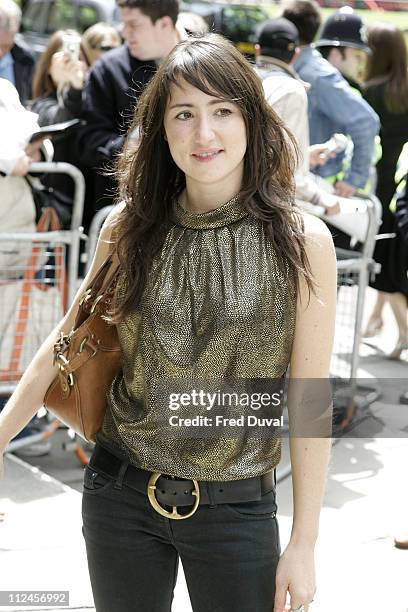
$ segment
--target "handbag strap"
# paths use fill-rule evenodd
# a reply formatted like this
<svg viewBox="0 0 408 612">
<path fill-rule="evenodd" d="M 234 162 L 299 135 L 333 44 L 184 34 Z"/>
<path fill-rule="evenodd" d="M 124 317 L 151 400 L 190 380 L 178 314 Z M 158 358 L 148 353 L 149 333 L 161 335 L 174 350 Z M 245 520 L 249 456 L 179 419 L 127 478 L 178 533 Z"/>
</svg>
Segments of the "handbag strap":
<svg viewBox="0 0 408 612">
<path fill-rule="evenodd" d="M 73 329 L 77 329 L 88 317 L 90 313 L 103 299 L 105 295 L 111 288 L 117 278 L 120 267 L 120 262 L 117 252 L 116 243 L 117 233 L 115 228 L 112 233 L 113 242 L 113 246 L 110 250 L 108 255 L 96 273 L 90 284 L 86 289 L 80 300 L 78 311 Z"/>
</svg>

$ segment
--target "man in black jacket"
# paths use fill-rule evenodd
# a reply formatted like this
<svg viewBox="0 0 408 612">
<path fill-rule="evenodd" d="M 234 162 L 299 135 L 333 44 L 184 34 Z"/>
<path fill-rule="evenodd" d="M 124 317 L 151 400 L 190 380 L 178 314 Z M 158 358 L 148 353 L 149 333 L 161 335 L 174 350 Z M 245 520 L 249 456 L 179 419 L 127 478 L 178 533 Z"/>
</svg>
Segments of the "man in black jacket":
<svg viewBox="0 0 408 612">
<path fill-rule="evenodd" d="M 115 191 L 115 182 L 100 173 L 102 169 L 112 166 L 112 161 L 122 148 L 126 132 L 133 115 L 134 109 L 138 98 L 156 70 L 158 64 L 184 36 L 176 27 L 179 7 L 178 0 L 118 0 L 123 22 L 122 34 L 126 42 L 122 46 L 103 55 L 91 69 L 84 93 L 84 108 L 83 117 L 88 124 L 79 133 L 79 147 L 83 163 L 96 170 L 95 183 L 95 211 L 112 202 Z"/>
<path fill-rule="evenodd" d="M 11 0 L 1 0 L 0 9 L 0 77 L 9 80 L 17 89 L 22 104 L 26 105 L 31 96 L 31 85 L 35 63 L 33 55 L 23 43 L 14 41 L 20 26 L 21 16 L 21 12 L 18 6 Z"/>
</svg>

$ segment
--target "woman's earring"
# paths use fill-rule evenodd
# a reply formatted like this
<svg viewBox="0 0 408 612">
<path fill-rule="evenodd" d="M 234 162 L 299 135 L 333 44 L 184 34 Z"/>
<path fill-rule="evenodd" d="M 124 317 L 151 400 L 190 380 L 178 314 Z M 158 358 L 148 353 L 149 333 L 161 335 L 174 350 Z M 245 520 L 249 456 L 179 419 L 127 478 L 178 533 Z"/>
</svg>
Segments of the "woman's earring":
<svg viewBox="0 0 408 612">
<path fill-rule="evenodd" d="M 168 139 L 166 134 L 164 131 L 164 139 L 167 143 L 168 141 Z"/>
</svg>

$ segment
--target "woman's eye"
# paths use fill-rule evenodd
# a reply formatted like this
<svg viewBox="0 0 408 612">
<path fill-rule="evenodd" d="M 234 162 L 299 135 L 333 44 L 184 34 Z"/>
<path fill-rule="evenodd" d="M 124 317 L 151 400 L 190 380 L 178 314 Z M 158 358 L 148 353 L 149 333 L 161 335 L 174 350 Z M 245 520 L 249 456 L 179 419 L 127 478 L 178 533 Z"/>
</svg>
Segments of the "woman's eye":
<svg viewBox="0 0 408 612">
<path fill-rule="evenodd" d="M 220 108 L 215 111 L 215 115 L 219 117 L 226 117 L 232 114 L 232 110 L 231 110 L 227 108 Z M 177 115 L 176 119 L 183 121 L 185 121 L 189 119 L 193 116 L 191 112 L 187 111 L 183 111 Z"/>
<path fill-rule="evenodd" d="M 216 111 L 216 114 L 220 116 L 227 116 L 233 113 L 232 112 L 230 109 L 226 108 L 221 108 Z"/>
<path fill-rule="evenodd" d="M 180 113 L 176 116 L 176 119 L 185 120 L 190 118 L 191 117 L 191 113 L 187 111 L 184 111 Z"/>
</svg>

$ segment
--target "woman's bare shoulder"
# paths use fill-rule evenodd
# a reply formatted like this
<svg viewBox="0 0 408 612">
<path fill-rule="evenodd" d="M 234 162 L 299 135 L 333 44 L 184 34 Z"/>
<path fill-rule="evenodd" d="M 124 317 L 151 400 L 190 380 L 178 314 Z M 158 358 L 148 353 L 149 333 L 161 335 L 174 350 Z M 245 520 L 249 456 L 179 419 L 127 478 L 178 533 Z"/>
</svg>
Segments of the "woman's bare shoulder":
<svg viewBox="0 0 408 612">
<path fill-rule="evenodd" d="M 301 211 L 301 216 L 303 220 L 304 224 L 304 231 L 306 236 L 312 236 L 310 235 L 320 236 L 331 236 L 330 232 L 327 226 L 323 220 L 316 216 L 312 214 L 305 211 Z"/>
<path fill-rule="evenodd" d="M 116 225 L 118 221 L 121 214 L 125 208 L 126 205 L 124 201 L 123 201 L 113 206 L 111 210 L 107 216 L 103 225 L 103 228 L 109 228 L 112 230 Z"/>
<path fill-rule="evenodd" d="M 304 223 L 305 247 L 308 254 L 312 254 L 317 251 L 321 253 L 322 249 L 328 252 L 334 252 L 334 246 L 332 236 L 327 226 L 322 219 L 306 212 L 302 211 L 301 215 Z"/>
<path fill-rule="evenodd" d="M 117 227 L 119 218 L 125 207 L 125 202 L 123 201 L 113 206 L 111 210 L 107 216 L 102 226 L 100 236 L 101 241 L 109 241 L 114 240 L 114 231 Z"/>
</svg>

